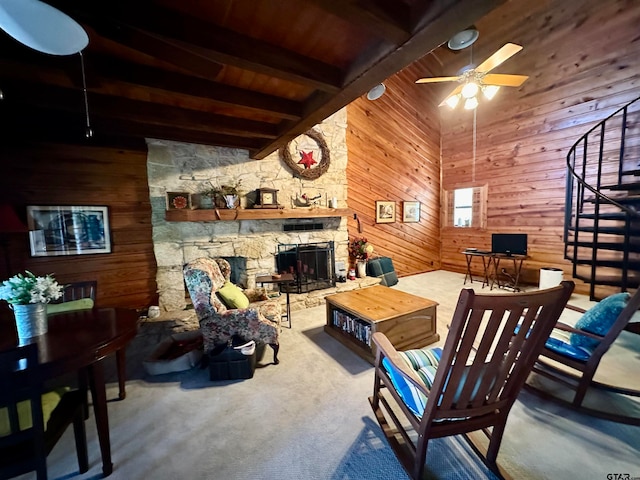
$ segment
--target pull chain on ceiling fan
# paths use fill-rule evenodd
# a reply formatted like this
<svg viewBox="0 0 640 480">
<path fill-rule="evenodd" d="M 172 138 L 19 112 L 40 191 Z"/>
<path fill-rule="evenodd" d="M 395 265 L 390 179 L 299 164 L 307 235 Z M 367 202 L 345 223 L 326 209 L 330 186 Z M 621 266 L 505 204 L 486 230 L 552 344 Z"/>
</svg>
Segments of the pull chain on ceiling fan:
<svg viewBox="0 0 640 480">
<path fill-rule="evenodd" d="M 435 83 L 456 81 L 460 83 L 438 106 L 447 105 L 454 109 L 460 101 L 464 99 L 464 108 L 471 110 L 476 108 L 478 104 L 477 96 L 481 91 L 488 100 L 493 98 L 500 87 L 520 87 L 529 77 L 524 75 L 504 74 L 493 74 L 489 72 L 523 49 L 523 46 L 511 43 L 507 43 L 478 66 L 467 70 L 457 76 L 439 77 L 429 77 L 418 79 L 415 83 Z"/>
</svg>

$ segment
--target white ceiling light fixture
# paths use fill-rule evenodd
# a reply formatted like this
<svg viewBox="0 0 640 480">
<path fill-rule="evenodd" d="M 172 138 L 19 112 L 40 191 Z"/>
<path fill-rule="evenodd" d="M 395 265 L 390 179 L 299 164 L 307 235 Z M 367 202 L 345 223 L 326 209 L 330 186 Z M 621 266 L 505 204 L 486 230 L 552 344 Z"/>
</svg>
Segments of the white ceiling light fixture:
<svg viewBox="0 0 640 480">
<path fill-rule="evenodd" d="M 60 10 L 38 0 L 0 0 L 0 28 L 19 42 L 35 50 L 52 55 L 69 55 L 77 53 L 84 49 L 88 44 L 88 35 L 81 25 Z"/>
<path fill-rule="evenodd" d="M 457 33 L 452 37 L 449 40 L 447 44 L 448 48 L 455 51 L 464 49 L 468 47 L 474 43 L 479 37 L 479 33 L 477 29 L 473 26 L 472 26 L 462 31 Z"/>
<path fill-rule="evenodd" d="M 384 94 L 386 90 L 386 86 L 382 83 L 379 84 L 371 88 L 367 94 L 367 99 L 373 101 L 378 99 Z"/>
</svg>

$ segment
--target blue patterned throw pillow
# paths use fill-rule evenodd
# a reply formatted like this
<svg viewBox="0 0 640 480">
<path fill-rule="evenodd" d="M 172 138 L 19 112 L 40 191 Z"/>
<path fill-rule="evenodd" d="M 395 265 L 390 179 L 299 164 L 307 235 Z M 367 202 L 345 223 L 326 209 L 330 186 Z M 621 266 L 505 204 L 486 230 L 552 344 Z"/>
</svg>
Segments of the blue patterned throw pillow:
<svg viewBox="0 0 640 480">
<path fill-rule="evenodd" d="M 612 295 L 602 300 L 596 305 L 587 311 L 576 324 L 575 328 L 581 330 L 600 335 L 605 335 L 611 327 L 627 304 L 630 294 L 627 292 Z M 576 333 L 570 335 L 570 342 L 573 346 L 593 349 L 598 346 L 598 341 Z"/>
</svg>

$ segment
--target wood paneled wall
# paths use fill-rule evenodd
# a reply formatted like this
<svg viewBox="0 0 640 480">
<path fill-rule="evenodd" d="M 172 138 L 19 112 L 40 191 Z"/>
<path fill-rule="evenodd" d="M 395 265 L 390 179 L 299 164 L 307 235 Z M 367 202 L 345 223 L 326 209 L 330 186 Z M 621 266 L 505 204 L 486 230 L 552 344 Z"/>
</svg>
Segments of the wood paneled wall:
<svg viewBox="0 0 640 480">
<path fill-rule="evenodd" d="M 348 205 L 358 217 L 362 231 L 358 232 L 358 222 L 350 217 L 348 226 L 350 238 L 364 236 L 375 248 L 375 255 L 391 257 L 398 275 L 408 275 L 440 268 L 440 124 L 435 103 L 435 92 L 413 83 L 419 76 L 432 75 L 438 66 L 434 59 L 427 58 L 414 64 L 385 81 L 386 93 L 378 100 L 370 101 L 364 96 L 347 107 L 348 126 L 347 133 L 348 161 L 347 171 Z M 377 200 L 396 202 L 396 223 L 375 223 L 375 204 Z M 402 223 L 402 201 L 419 201 L 421 205 L 420 221 L 416 223 Z"/>
<path fill-rule="evenodd" d="M 97 305 L 144 308 L 157 303 L 156 284 L 156 264 L 153 250 L 151 224 L 151 211 L 146 170 L 147 148 L 142 141 L 138 149 L 125 149 L 54 144 L 28 144 L 4 145 L 0 150 L 3 174 L 0 178 L 0 200 L 14 206 L 19 216 L 26 221 L 26 205 L 108 205 L 111 228 L 112 254 L 104 254 L 42 257 L 30 257 L 27 233 L 7 234 L 12 274 L 28 270 L 40 275 L 52 272 L 61 284 L 84 280 L 98 280 Z M 0 278 L 4 279 L 8 277 L 4 260 L 0 264 Z"/>
<path fill-rule="evenodd" d="M 571 278 L 570 263 L 564 260 L 563 230 L 566 172 L 566 156 L 569 149 L 590 127 L 640 95 L 638 84 L 640 76 L 638 29 L 640 22 L 640 3 L 631 1 L 529 2 L 525 0 L 513 0 L 476 24 L 481 34 L 474 48 L 474 57 L 480 62 L 508 41 L 523 45 L 524 49 L 497 69 L 495 73 L 517 73 L 531 76 L 520 88 L 503 88 L 491 102 L 482 102 L 476 113 L 476 153 L 473 159 L 473 112 L 442 108 L 442 188 L 451 189 L 472 185 L 488 184 L 488 208 L 487 229 L 444 228 L 442 232 L 442 268 L 448 270 L 465 271 L 464 258 L 459 252 L 467 247 L 488 248 L 492 232 L 528 233 L 530 259 L 525 262 L 524 281 L 538 283 L 539 268 L 547 266 L 561 268 L 567 278 Z M 444 74 L 453 74 L 466 63 L 466 59 L 442 54 Z M 577 291 L 587 292 L 581 282 L 577 281 Z"/>
</svg>

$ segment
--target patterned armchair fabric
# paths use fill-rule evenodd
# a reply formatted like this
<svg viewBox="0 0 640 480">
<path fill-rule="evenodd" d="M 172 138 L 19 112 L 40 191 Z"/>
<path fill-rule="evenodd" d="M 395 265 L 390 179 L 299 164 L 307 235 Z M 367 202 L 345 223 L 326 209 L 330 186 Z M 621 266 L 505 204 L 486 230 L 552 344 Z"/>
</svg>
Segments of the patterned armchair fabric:
<svg viewBox="0 0 640 480">
<path fill-rule="evenodd" d="M 205 352 L 213 350 L 214 346 L 228 341 L 233 335 L 237 335 L 247 340 L 254 340 L 258 343 L 268 344 L 274 349 L 274 363 L 278 363 L 277 356 L 279 345 L 279 324 L 281 316 L 280 306 L 277 302 L 267 301 L 258 301 L 266 299 L 264 292 L 258 289 L 245 291 L 251 303 L 248 308 L 240 309 L 228 309 L 215 293 L 230 279 L 230 266 L 228 262 L 220 257 L 214 259 L 203 257 L 186 264 L 183 269 L 184 278 L 198 318 L 203 336 Z"/>
</svg>

